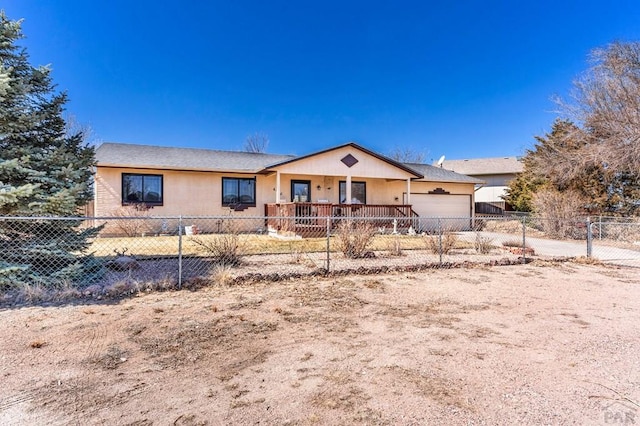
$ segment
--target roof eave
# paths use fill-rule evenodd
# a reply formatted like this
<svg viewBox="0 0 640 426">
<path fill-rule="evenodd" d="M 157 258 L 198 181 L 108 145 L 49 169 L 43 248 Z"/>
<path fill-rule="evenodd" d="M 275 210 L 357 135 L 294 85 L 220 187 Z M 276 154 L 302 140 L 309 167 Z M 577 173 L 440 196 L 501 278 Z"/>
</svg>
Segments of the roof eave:
<svg viewBox="0 0 640 426">
<path fill-rule="evenodd" d="M 361 146 L 353 142 L 350 142 L 332 147 L 327 149 L 296 157 L 265 167 L 262 171 L 267 172 L 273 171 L 272 169 L 294 162 L 343 148 L 351 146 L 352 147 L 368 154 L 378 159 L 394 166 L 412 175 L 417 179 L 425 178 L 424 176 L 416 171 L 408 167 L 403 164 L 377 153 Z"/>
<path fill-rule="evenodd" d="M 230 173 L 253 174 L 267 174 L 268 172 L 263 169 L 231 169 L 227 168 L 223 169 L 201 168 L 189 167 L 167 166 L 147 165 L 142 166 L 138 165 L 132 165 L 112 163 L 97 163 L 96 167 L 110 168 L 129 169 L 155 170 L 186 171 L 220 173 Z"/>
</svg>

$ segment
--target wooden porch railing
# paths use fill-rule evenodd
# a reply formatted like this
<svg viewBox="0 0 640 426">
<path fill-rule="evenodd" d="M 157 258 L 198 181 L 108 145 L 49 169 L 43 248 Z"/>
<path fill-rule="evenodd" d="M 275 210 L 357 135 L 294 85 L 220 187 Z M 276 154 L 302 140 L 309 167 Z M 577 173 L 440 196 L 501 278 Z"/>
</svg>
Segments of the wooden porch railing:
<svg viewBox="0 0 640 426">
<path fill-rule="evenodd" d="M 264 205 L 268 228 L 281 232 L 290 232 L 300 235 L 309 234 L 304 230 L 318 232 L 327 228 L 327 216 L 331 218 L 330 228 L 334 228 L 342 218 L 377 218 L 376 224 L 381 227 L 386 226 L 392 226 L 393 220 L 402 227 L 411 226 L 412 220 L 418 217 L 410 205 L 354 204 L 306 203 L 290 203 L 272 203 Z"/>
</svg>

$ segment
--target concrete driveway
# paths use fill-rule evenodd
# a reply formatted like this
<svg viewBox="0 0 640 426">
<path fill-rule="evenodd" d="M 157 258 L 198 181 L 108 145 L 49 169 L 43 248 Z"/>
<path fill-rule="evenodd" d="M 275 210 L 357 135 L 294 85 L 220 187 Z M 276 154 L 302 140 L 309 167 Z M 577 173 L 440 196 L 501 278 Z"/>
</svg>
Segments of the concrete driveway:
<svg viewBox="0 0 640 426">
<path fill-rule="evenodd" d="M 587 255 L 587 241 L 572 241 L 547 239 L 527 236 L 526 243 L 535 250 L 536 255 L 560 257 L 574 257 Z M 614 247 L 606 245 L 594 238 L 593 244 L 592 257 L 604 262 L 618 265 L 640 267 L 640 246 L 635 250 Z M 482 231 L 481 235 L 491 238 L 497 243 L 516 240 L 522 241 L 522 235 L 504 233 L 486 232 Z M 475 234 L 472 232 L 465 234 L 465 239 L 475 240 Z"/>
</svg>

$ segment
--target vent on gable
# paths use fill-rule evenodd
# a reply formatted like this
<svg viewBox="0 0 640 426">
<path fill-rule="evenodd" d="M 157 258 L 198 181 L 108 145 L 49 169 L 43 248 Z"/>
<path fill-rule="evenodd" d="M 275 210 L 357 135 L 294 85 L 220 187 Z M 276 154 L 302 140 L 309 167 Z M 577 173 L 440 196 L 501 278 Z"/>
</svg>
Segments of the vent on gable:
<svg viewBox="0 0 640 426">
<path fill-rule="evenodd" d="M 358 160 L 351 154 L 349 154 L 344 157 L 341 160 L 346 166 L 350 168 L 357 163 L 358 163 Z"/>
<path fill-rule="evenodd" d="M 428 194 L 450 194 L 450 192 L 448 191 L 446 191 L 442 188 L 439 187 L 431 191 L 428 191 Z"/>
</svg>

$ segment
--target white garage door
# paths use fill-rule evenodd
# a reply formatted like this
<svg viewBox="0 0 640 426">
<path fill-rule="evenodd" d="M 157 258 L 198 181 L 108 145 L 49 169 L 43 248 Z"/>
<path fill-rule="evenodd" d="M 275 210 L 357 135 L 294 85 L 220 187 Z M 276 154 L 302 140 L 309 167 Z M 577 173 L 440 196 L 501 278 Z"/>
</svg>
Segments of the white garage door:
<svg viewBox="0 0 640 426">
<path fill-rule="evenodd" d="M 442 221 L 441 225 L 447 228 L 454 228 L 457 230 L 465 230 L 470 228 L 471 204 L 471 195 L 431 194 L 411 194 L 411 204 L 415 212 L 420 216 L 421 228 L 430 228 L 438 225 L 435 221 L 424 218 L 443 217 L 459 219 L 449 219 Z"/>
</svg>

